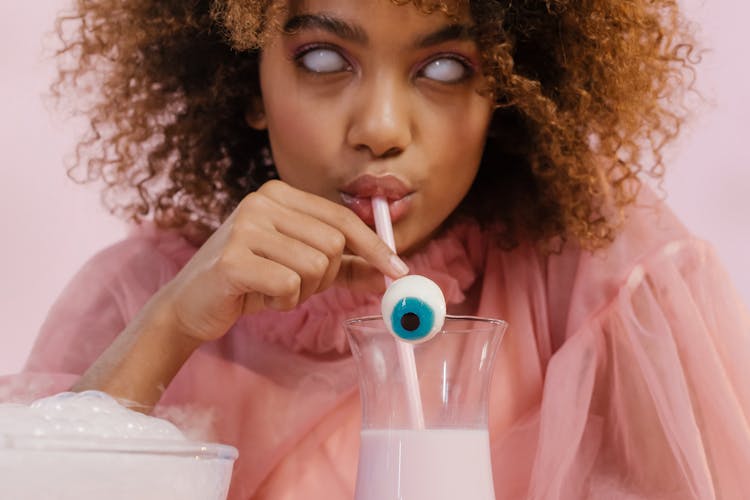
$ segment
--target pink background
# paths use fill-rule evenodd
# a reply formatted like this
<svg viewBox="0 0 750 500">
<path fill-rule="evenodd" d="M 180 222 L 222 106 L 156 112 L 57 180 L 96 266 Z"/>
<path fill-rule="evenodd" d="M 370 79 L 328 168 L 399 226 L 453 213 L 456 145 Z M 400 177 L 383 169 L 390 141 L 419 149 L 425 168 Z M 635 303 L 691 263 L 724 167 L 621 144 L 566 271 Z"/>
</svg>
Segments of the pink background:
<svg viewBox="0 0 750 500">
<path fill-rule="evenodd" d="M 102 210 L 95 188 L 76 185 L 67 179 L 62 159 L 73 151 L 76 125 L 47 109 L 42 99 L 54 70 L 53 62 L 43 56 L 44 35 L 51 30 L 56 11 L 66 4 L 59 0 L 37 0 L 33 2 L 4 2 L 0 7 L 0 110 L 0 143 L 5 160 L 1 163 L 0 229 L 4 237 L 0 250 L 0 374 L 19 370 L 49 307 L 71 276 L 93 252 L 125 235 L 123 224 Z M 714 242 L 746 303 L 750 303 L 750 260 L 745 257 L 750 243 L 750 227 L 745 219 L 750 212 L 750 160 L 748 116 L 750 105 L 746 90 L 750 87 L 750 70 L 745 47 L 748 40 L 746 22 L 750 9 L 741 2 L 720 0 L 707 5 L 697 0 L 685 0 L 688 15 L 702 24 L 702 39 L 714 51 L 706 56 L 699 77 L 699 88 L 713 102 L 698 109 L 696 119 L 667 157 L 669 171 L 666 182 L 671 205 L 695 234 Z"/>
</svg>

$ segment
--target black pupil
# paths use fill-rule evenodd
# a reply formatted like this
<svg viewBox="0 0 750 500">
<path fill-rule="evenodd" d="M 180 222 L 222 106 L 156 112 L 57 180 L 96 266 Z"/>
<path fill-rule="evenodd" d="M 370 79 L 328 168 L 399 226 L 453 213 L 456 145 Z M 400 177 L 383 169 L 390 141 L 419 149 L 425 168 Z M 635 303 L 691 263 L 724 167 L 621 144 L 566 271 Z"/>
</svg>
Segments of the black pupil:
<svg viewBox="0 0 750 500">
<path fill-rule="evenodd" d="M 407 331 L 414 331 L 418 329 L 420 325 L 420 320 L 417 314 L 409 312 L 405 314 L 401 317 L 401 326 Z"/>
</svg>

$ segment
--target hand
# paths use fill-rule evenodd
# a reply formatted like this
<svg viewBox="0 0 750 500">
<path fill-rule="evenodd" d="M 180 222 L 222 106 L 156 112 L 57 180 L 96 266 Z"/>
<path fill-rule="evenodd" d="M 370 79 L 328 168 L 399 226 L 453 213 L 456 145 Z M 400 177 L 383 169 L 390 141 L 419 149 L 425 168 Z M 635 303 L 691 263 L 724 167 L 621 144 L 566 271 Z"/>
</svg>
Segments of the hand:
<svg viewBox="0 0 750 500">
<path fill-rule="evenodd" d="M 255 313 L 265 309 L 290 310 L 314 294 L 323 291 L 335 282 L 358 289 L 384 291 L 383 273 L 395 279 L 407 273 L 407 268 L 367 225 L 347 208 L 320 197 L 294 188 L 280 181 L 270 181 L 243 199 L 236 209 L 205 243 L 176 277 L 153 298 L 159 304 L 171 309 L 171 316 L 184 334 L 203 341 L 213 340 L 225 334 L 241 315 Z M 345 254 L 346 248 L 355 255 Z"/>
</svg>

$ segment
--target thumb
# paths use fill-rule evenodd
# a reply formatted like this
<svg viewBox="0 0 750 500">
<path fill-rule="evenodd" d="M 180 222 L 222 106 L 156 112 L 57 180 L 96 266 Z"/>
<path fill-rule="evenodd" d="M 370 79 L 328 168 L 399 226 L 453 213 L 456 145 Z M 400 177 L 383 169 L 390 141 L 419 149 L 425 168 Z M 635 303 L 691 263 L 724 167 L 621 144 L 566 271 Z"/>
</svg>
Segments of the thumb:
<svg viewBox="0 0 750 500">
<path fill-rule="evenodd" d="M 352 255 L 343 255 L 338 273 L 334 281 L 337 285 L 346 287 L 354 291 L 377 293 L 384 293 L 386 289 L 383 273 L 360 257 Z"/>
</svg>

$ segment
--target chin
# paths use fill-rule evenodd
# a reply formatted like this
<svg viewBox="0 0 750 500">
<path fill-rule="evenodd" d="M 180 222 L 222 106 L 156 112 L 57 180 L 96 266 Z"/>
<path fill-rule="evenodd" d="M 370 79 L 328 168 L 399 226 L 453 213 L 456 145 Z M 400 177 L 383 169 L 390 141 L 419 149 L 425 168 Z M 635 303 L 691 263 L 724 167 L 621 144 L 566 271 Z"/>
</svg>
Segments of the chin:
<svg viewBox="0 0 750 500">
<path fill-rule="evenodd" d="M 398 231 L 395 236 L 400 255 L 408 256 L 419 251 L 431 241 L 439 231 L 440 227 L 437 228 L 426 233 L 423 230 L 417 233 L 409 232 L 407 235 L 401 236 Z"/>
</svg>

